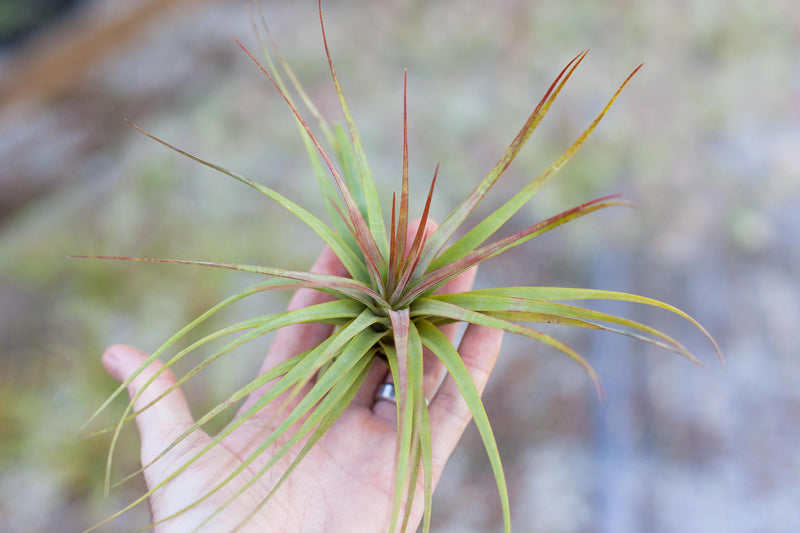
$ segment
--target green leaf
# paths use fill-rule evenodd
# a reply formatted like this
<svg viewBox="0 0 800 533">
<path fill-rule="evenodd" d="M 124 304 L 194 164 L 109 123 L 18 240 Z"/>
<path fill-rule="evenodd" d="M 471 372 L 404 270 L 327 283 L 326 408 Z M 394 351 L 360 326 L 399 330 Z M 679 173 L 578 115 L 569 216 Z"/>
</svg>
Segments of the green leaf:
<svg viewBox="0 0 800 533">
<path fill-rule="evenodd" d="M 400 207 L 398 214 L 398 220 L 397 233 L 392 237 L 396 240 L 397 252 L 397 261 L 403 261 L 406 254 L 406 236 L 408 227 L 409 211 L 409 186 L 408 153 L 408 132 L 407 109 L 407 72 L 404 70 L 403 101 L 403 141 L 401 194 Z"/>
<path fill-rule="evenodd" d="M 424 380 L 423 351 L 421 339 L 414 323 L 409 321 L 408 352 L 409 386 L 407 396 L 413 399 L 408 408 L 413 411 L 412 454 L 409 465 L 408 485 L 405 511 L 401 531 L 406 532 L 412 511 L 421 457 L 427 457 L 429 467 L 432 460 L 432 445 L 430 441 L 430 423 L 428 419 L 427 407 L 423 387 Z M 427 524 L 430 518 L 430 503 L 432 488 L 432 470 L 426 469 L 423 464 L 423 479 L 425 506 L 424 511 L 424 517 Z M 427 425 L 423 422 L 424 417 L 427 421 Z"/>
<path fill-rule="evenodd" d="M 320 318 L 310 315 L 297 319 L 297 316 L 287 317 L 285 312 L 250 319 L 214 332 L 193 343 L 179 352 L 163 363 L 159 369 L 143 384 L 139 393 L 133 398 L 129 400 L 126 412 L 130 411 L 134 402 L 151 383 L 172 366 L 190 353 L 195 351 L 207 343 L 229 334 L 248 329 L 259 328 L 254 331 L 241 336 L 202 361 L 198 364 L 171 387 L 138 411 L 122 417 L 119 423 L 128 422 L 154 405 L 193 376 L 223 355 L 250 341 L 276 329 L 297 323 L 312 322 L 340 325 L 345 317 L 353 318 L 362 309 L 360 305 L 355 313 L 345 312 L 341 318 L 335 318 L 336 312 L 328 317 L 328 309 L 321 312 L 324 316 Z M 89 436 L 104 434 L 117 428 L 119 424 L 114 425 L 94 432 Z M 137 369 L 135 375 L 141 373 L 153 360 L 152 356 Z"/>
<path fill-rule="evenodd" d="M 562 325 L 608 332 L 628 337 L 686 357 L 687 355 L 674 346 L 645 335 L 640 334 L 627 330 L 615 328 L 586 320 L 539 313 L 517 312 L 488 311 L 484 314 L 497 318 L 514 322 L 530 322 Z M 698 362 L 692 357 L 692 362 L 700 366 L 703 366 Z"/>
<path fill-rule="evenodd" d="M 472 415 L 473 419 L 482 439 L 494 474 L 501 503 L 505 529 L 505 533 L 510 533 L 511 527 L 510 507 L 507 487 L 501 460 L 493 432 L 479 394 L 471 377 L 459 354 L 444 334 L 436 327 L 425 320 L 421 319 L 415 321 L 423 343 L 439 358 L 458 387 Z"/>
<path fill-rule="evenodd" d="M 595 371 L 589 363 L 579 354 L 560 341 L 537 330 L 456 306 L 448 303 L 428 298 L 422 298 L 414 302 L 411 309 L 411 316 L 418 316 L 433 315 L 476 324 L 526 336 L 557 349 L 574 360 L 581 366 L 591 379 L 600 398 L 604 396 L 600 382 Z"/>
<path fill-rule="evenodd" d="M 96 259 L 181 264 L 221 268 L 278 277 L 305 282 L 309 287 L 336 295 L 342 295 L 361 302 L 370 308 L 374 308 L 374 301 L 388 306 L 382 296 L 374 291 L 367 285 L 358 281 L 338 276 L 306 272 L 293 271 L 277 268 L 248 265 L 169 259 L 108 256 L 72 256 L 81 258 Z"/>
<path fill-rule="evenodd" d="M 303 129 L 302 134 L 307 153 L 311 162 L 315 177 L 322 193 L 326 208 L 336 233 L 345 245 L 356 259 L 357 272 L 349 272 L 353 278 L 366 283 L 370 283 L 370 277 L 363 261 L 356 255 L 361 253 L 353 233 L 348 225 L 339 215 L 341 211 L 340 201 L 329 179 L 322 166 L 318 154 L 315 150 L 312 142 Z"/>
<path fill-rule="evenodd" d="M 249 466 L 314 407 L 314 412 L 288 440 L 273 455 L 267 463 L 262 467 L 227 501 L 208 517 L 207 522 L 250 487 L 285 455 L 336 403 L 336 395 L 340 396 L 349 390 L 352 381 L 348 383 L 343 377 L 354 368 L 358 370 L 352 377 L 356 377 L 370 361 L 365 355 L 383 334 L 369 330 L 361 330 L 338 355 L 329 372 L 321 376 L 312 388 L 289 414 L 232 473 L 196 501 L 160 521 L 165 521 L 180 515 L 194 507 L 220 490 Z M 337 384 L 344 380 L 344 384 L 338 390 L 334 390 Z M 328 402 L 322 401 L 327 395 L 333 396 Z M 363 365 L 360 369 L 357 364 L 360 360 Z M 318 402 L 322 403 L 315 408 Z"/>
<path fill-rule="evenodd" d="M 232 432 L 266 405 L 297 383 L 314 375 L 322 365 L 340 353 L 343 346 L 359 333 L 379 320 L 366 309 L 361 315 L 319 345 L 289 371 L 252 406 L 212 439 L 205 447 L 188 460 L 165 479 L 150 489 L 141 496 L 120 510 L 85 531 L 91 531 L 121 515 L 145 500 L 167 483 L 179 475 Z"/>
<path fill-rule="evenodd" d="M 421 451 L 423 468 L 424 504 L 423 525 L 423 533 L 428 533 L 430 529 L 431 513 L 432 509 L 433 481 L 432 446 L 430 419 L 426 399 L 423 397 L 417 404 L 419 411 L 419 434 L 420 436 L 419 447 Z"/>
<path fill-rule="evenodd" d="M 122 484 L 140 474 L 157 461 L 192 433 L 201 428 L 211 420 L 249 395 L 270 382 L 284 375 L 312 351 L 307 350 L 287 360 L 264 372 L 211 409 L 165 448 L 156 457 L 136 471 L 129 474 L 115 483 L 112 488 Z"/>
<path fill-rule="evenodd" d="M 126 390 L 127 386 L 148 366 L 170 347 L 200 324 L 229 305 L 254 294 L 267 290 L 295 288 L 303 284 L 298 284 L 292 280 L 282 279 L 277 278 L 264 281 L 236 294 L 229 297 L 207 310 L 186 326 L 176 333 L 156 350 L 152 354 L 143 365 L 127 378 L 118 387 L 89 418 L 81 427 L 79 431 L 83 431 L 119 394 Z"/>
<path fill-rule="evenodd" d="M 313 142 L 319 153 L 328 167 L 331 174 L 338 186 L 346 207 L 353 230 L 353 234 L 364 255 L 371 278 L 376 287 L 381 287 L 381 272 L 386 270 L 385 258 L 378 246 L 362 214 L 359 210 L 350 192 L 333 162 L 320 144 L 307 124 L 302 118 L 290 99 L 281 89 L 270 73 L 260 63 L 235 37 L 234 40 L 259 68 L 284 99 Z"/>
<path fill-rule="evenodd" d="M 422 295 L 431 293 L 449 280 L 461 273 L 484 261 L 501 254 L 555 228 L 575 219 L 580 218 L 598 210 L 613 206 L 624 205 L 631 205 L 627 202 L 621 201 L 609 201 L 617 195 L 613 195 L 590 201 L 570 209 L 505 238 L 501 239 L 472 252 L 457 260 L 425 275 L 412 284 L 397 306 L 405 306 Z"/>
<path fill-rule="evenodd" d="M 336 233 L 354 253 L 359 247 L 349 229 L 336 215 L 336 210 L 341 207 L 339 199 L 332 185 L 329 177 L 323 169 L 319 154 L 316 150 L 312 139 L 298 119 L 294 117 L 297 126 L 311 162 L 315 177 Z M 264 29 L 283 69 L 308 110 L 318 123 L 328 143 L 334 147 L 343 170 L 345 180 L 359 203 L 359 196 L 348 177 L 352 173 L 343 157 L 345 152 L 340 149 L 339 127 L 335 127 L 336 131 L 335 135 L 326 121 L 305 91 L 289 65 L 283 57 L 269 30 L 259 5 L 255 1 L 255 6 Z M 272 57 L 262 39 L 254 20 L 251 15 L 254 29 L 264 56 L 275 81 L 288 100 L 294 104 L 290 95 L 273 61 Z M 361 281 L 369 281 L 369 277 L 363 264 L 356 262 L 356 266 L 360 269 L 360 273 L 350 272 L 353 277 Z M 359 204 L 363 204 L 363 193 Z"/>
<path fill-rule="evenodd" d="M 419 225 L 412 244 L 405 261 L 403 261 L 400 270 L 402 274 L 393 291 L 390 302 L 394 303 L 401 298 L 413 275 L 419 262 L 424 249 L 427 222 L 436 180 L 438 175 L 439 165 L 437 164 Z"/>
<path fill-rule="evenodd" d="M 328 123 L 316 107 L 305 91 L 288 63 L 282 55 L 270 31 L 260 6 L 259 2 L 255 1 L 253 3 L 265 32 L 269 38 L 271 47 L 275 52 L 281 66 L 306 107 L 311 114 L 318 123 L 328 143 L 332 145 L 335 144 L 335 138 Z M 261 33 L 258 29 L 251 15 L 251 21 L 260 46 L 267 62 L 270 70 L 274 77 L 277 84 L 287 97 L 291 100 L 289 93 L 273 61 L 268 49 L 265 45 L 261 37 Z"/>
<path fill-rule="evenodd" d="M 407 487 L 405 499 L 406 503 L 402 523 L 399 529 L 400 533 L 407 533 L 413 507 L 413 504 L 408 502 L 413 502 L 416 493 L 417 483 L 419 475 L 419 466 L 421 457 L 421 453 L 419 441 L 419 425 L 416 419 L 418 413 L 414 413 L 415 424 L 413 429 L 409 463 Z"/>
<path fill-rule="evenodd" d="M 390 227 L 389 252 L 388 268 L 386 280 L 386 295 L 393 295 L 397 286 L 398 272 L 399 264 L 402 262 L 398 260 L 398 234 L 396 226 L 396 193 L 393 193 L 392 197 Z M 390 297 L 390 302 L 392 301 Z"/>
<path fill-rule="evenodd" d="M 655 299 L 628 293 L 591 289 L 552 287 L 509 287 L 505 288 L 483 289 L 471 291 L 471 294 L 526 298 L 535 300 L 552 301 L 587 300 L 606 300 L 631 302 L 656 307 L 677 315 L 688 321 L 700 331 L 710 341 L 720 360 L 724 365 L 724 359 L 717 343 L 704 327 L 693 318 L 681 310 L 671 305 Z"/>
<path fill-rule="evenodd" d="M 671 351 L 681 354 L 696 364 L 700 364 L 685 347 L 671 337 L 656 329 L 634 321 L 609 314 L 564 304 L 507 296 L 492 296 L 467 292 L 455 294 L 435 295 L 430 298 L 449 303 L 474 311 L 492 314 L 492 316 L 514 320 L 546 322 L 559 322 L 565 318 L 578 318 L 579 322 L 560 322 L 581 327 L 592 327 L 624 334 L 629 333 L 582 321 L 589 320 L 608 322 L 644 332 L 664 340 L 667 344 L 659 343 L 647 337 L 631 335 L 635 338 L 653 343 Z M 501 316 L 496 312 L 503 312 L 506 316 Z"/>
<path fill-rule="evenodd" d="M 351 275 L 355 278 L 363 277 L 364 268 L 363 264 L 344 241 L 318 218 L 297 204 L 273 190 L 253 180 L 184 151 L 152 135 L 126 119 L 127 123 L 148 137 L 182 155 L 239 181 L 249 186 L 275 201 L 285 208 L 311 228 L 334 252 Z"/>
<path fill-rule="evenodd" d="M 396 451 L 395 482 L 389 532 L 393 533 L 397 527 L 403 495 L 403 489 L 406 485 L 413 439 L 413 418 L 414 412 L 413 405 L 414 399 L 412 385 L 409 379 L 410 369 L 410 353 L 411 347 L 409 343 L 410 328 L 409 309 L 405 309 L 398 311 L 388 310 L 392 326 L 392 332 L 394 343 L 393 347 L 385 346 L 387 358 L 394 363 L 395 368 L 392 372 L 398 392 L 397 401 L 398 427 L 398 437 Z"/>
<path fill-rule="evenodd" d="M 132 416 L 142 413 L 214 361 L 238 347 L 267 333 L 286 326 L 306 322 L 324 322 L 335 318 L 356 317 L 362 310 L 358 302 L 348 301 L 335 301 L 322 303 L 293 311 L 284 312 L 249 320 L 213 333 L 194 343 L 174 356 L 153 374 L 130 401 L 117 423 L 108 454 L 106 474 L 106 487 L 108 487 L 113 455 L 124 422 L 130 418 L 128 415 L 138 399 L 159 375 L 190 352 L 210 341 L 227 334 L 256 327 L 254 331 L 241 336 L 207 358 L 188 372 L 166 391 L 160 395 Z M 175 441 L 154 460 L 159 458 L 182 439 Z M 147 365 L 142 365 L 139 370 L 143 370 Z M 192 432 L 188 431 L 185 436 Z"/>
<path fill-rule="evenodd" d="M 465 255 L 473 250 L 493 234 L 540 190 L 572 157 L 586 141 L 616 100 L 624 88 L 643 65 L 639 65 L 620 86 L 606 105 L 592 123 L 572 145 L 551 165 L 511 199 L 478 224 L 462 237 L 441 253 L 431 264 L 430 269 L 439 268 Z"/>
<path fill-rule="evenodd" d="M 345 129 L 339 124 L 335 124 L 334 128 L 336 144 L 335 148 L 336 150 L 337 158 L 340 162 L 343 177 L 352 194 L 357 206 L 366 218 L 369 214 L 362 180 L 357 168 L 355 160 L 356 158 L 353 147 Z"/>
<path fill-rule="evenodd" d="M 383 257 L 388 257 L 388 244 L 384 222 L 377 192 L 369 167 L 361 139 L 346 101 L 333 64 L 327 40 L 322 13 L 321 0 L 318 3 L 320 23 L 325 51 L 334 85 L 350 134 L 367 206 L 367 217 L 371 233 L 375 239 Z"/>
<path fill-rule="evenodd" d="M 561 72 L 540 101 L 519 132 L 496 165 L 465 200 L 449 215 L 433 234 L 429 240 L 429 244 L 422 256 L 419 267 L 421 272 L 427 271 L 430 264 L 474 208 L 484 197 L 505 171 L 525 144 L 532 133 L 536 129 L 563 87 L 574 71 L 586 56 L 588 49 L 575 57 Z"/>
<path fill-rule="evenodd" d="M 303 425 L 301 430 L 292 437 L 293 445 L 306 433 L 305 429 L 307 425 L 310 427 L 317 423 L 318 417 L 322 414 L 322 419 L 312 433 L 309 439 L 297 455 L 270 492 L 246 519 L 241 522 L 233 531 L 238 531 L 262 508 L 282 485 L 307 454 L 352 402 L 369 371 L 375 351 L 373 350 L 366 356 L 361 358 L 351 370 L 343 377 L 342 382 L 332 389 L 320 405 Z M 300 431 L 304 433 L 299 435 Z"/>
</svg>

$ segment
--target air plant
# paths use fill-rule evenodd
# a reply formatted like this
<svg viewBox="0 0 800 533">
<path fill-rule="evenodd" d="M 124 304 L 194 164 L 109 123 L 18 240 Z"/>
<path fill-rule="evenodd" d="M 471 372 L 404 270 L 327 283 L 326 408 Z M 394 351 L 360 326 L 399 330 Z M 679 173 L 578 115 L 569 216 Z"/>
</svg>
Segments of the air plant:
<svg viewBox="0 0 800 533">
<path fill-rule="evenodd" d="M 281 393 L 298 391 L 316 375 L 321 376 L 285 420 L 243 464 L 244 469 L 278 439 L 288 440 L 260 471 L 259 476 L 303 438 L 309 439 L 278 482 L 279 486 L 333 422 L 357 391 L 375 357 L 386 360 L 397 388 L 397 445 L 393 507 L 388 531 L 406 530 L 410 504 L 401 515 L 402 500 L 413 501 L 420 473 L 424 495 L 424 532 L 430 525 L 432 479 L 430 423 L 422 387 L 422 352 L 427 347 L 441 362 L 457 384 L 478 429 L 495 476 L 506 532 L 510 531 L 509 497 L 498 450 L 482 401 L 458 353 L 438 327 L 457 322 L 477 324 L 529 337 L 569 356 L 585 370 L 602 397 L 598 376 L 584 357 L 554 337 L 537 330 L 529 324 L 553 323 L 626 335 L 698 361 L 678 341 L 653 327 L 625 318 L 564 303 L 599 299 L 632 302 L 660 308 L 684 318 L 704 333 L 719 354 L 718 346 L 704 328 L 686 313 L 666 303 L 638 295 L 592 289 L 549 287 L 491 288 L 445 295 L 435 292 L 455 276 L 570 221 L 608 207 L 628 204 L 615 195 L 594 199 L 560 213 L 506 237 L 492 240 L 494 234 L 544 186 L 571 158 L 591 134 L 641 65 L 627 77 L 595 119 L 563 154 L 499 208 L 454 240 L 466 219 L 511 164 L 588 52 L 581 52 L 560 71 L 497 164 L 429 236 L 426 230 L 438 166 L 431 182 L 418 230 L 408 245 L 406 241 L 410 212 L 405 78 L 404 98 L 402 178 L 399 199 L 393 195 L 388 231 L 364 150 L 333 65 L 324 28 L 320 1 L 320 21 L 326 56 L 346 125 L 330 125 L 318 112 L 273 42 L 268 47 L 257 28 L 265 65 L 238 43 L 284 99 L 297 123 L 330 217 L 329 224 L 271 188 L 177 148 L 134 126 L 141 132 L 178 153 L 245 184 L 278 203 L 311 228 L 338 257 L 350 277 L 294 271 L 271 267 L 181 260 L 114 257 L 101 258 L 197 265 L 261 274 L 269 278 L 216 304 L 170 338 L 92 414 L 91 421 L 112 402 L 145 367 L 172 348 L 197 326 L 236 301 L 265 291 L 310 288 L 333 295 L 335 300 L 302 309 L 254 318 L 211 333 L 168 358 L 156 376 L 210 341 L 236 333 L 245 332 L 204 359 L 177 382 L 176 387 L 239 346 L 286 325 L 311 322 L 335 324 L 335 332 L 322 343 L 259 376 L 205 414 L 151 462 L 125 480 L 141 472 L 193 432 L 267 382 L 275 383 L 271 390 L 212 439 L 211 444 L 186 461 L 172 476 L 108 520 L 142 501 L 180 473 Z M 106 492 L 110 484 L 111 462 L 123 423 L 133 419 L 133 398 L 114 427 L 107 464 Z M 323 136 L 316 135 L 297 107 L 284 75 L 317 123 Z M 299 428 L 292 434 L 286 430 L 299 421 Z M 333 152 L 322 147 L 323 137 Z"/>
</svg>

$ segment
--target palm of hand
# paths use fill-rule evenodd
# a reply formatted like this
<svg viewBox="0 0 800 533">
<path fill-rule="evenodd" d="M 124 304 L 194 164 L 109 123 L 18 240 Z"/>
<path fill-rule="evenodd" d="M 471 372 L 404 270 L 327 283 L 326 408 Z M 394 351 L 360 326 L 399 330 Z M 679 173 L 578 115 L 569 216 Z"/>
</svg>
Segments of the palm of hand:
<svg viewBox="0 0 800 533">
<path fill-rule="evenodd" d="M 150 501 L 153 520 L 159 533 L 193 531 L 252 480 L 248 488 L 201 528 L 205 531 L 230 531 L 247 519 L 240 531 L 263 531 L 338 533 L 378 532 L 386 528 L 391 519 L 397 425 L 396 406 L 386 401 L 374 402 L 376 387 L 390 379 L 385 363 L 376 359 L 354 399 L 269 499 L 263 508 L 258 507 L 290 465 L 301 444 L 281 459 L 261 477 L 258 472 L 289 437 L 282 437 L 230 481 L 217 490 L 217 486 L 240 467 L 283 420 L 297 402 L 280 395 L 153 494 Z M 141 455 L 146 485 L 151 489 L 161 484 L 212 441 L 212 437 L 197 429 L 154 463 L 159 453 L 195 423 L 179 387 L 136 417 L 142 443 Z M 452 378 L 443 378 L 444 368 L 431 353 L 424 354 L 423 392 L 430 401 L 433 477 L 434 486 L 471 416 Z M 479 392 L 485 387 L 499 351 L 503 332 L 471 324 L 465 332 L 458 350 Z M 330 326 L 319 324 L 300 324 L 280 329 L 263 365 L 262 372 L 322 342 L 331 332 Z M 108 372 L 121 381 L 133 374 L 149 355 L 129 346 L 117 345 L 107 349 L 102 360 Z M 159 375 L 133 402 L 137 412 L 175 384 L 174 375 L 169 370 Z M 347 275 L 336 257 L 327 247 L 311 270 L 327 274 Z M 323 302 L 329 296 L 310 289 L 300 289 L 293 298 L 288 308 L 295 309 Z M 460 275 L 442 287 L 442 292 L 460 292 L 471 288 L 475 270 Z M 161 365 L 155 361 L 127 386 L 132 398 Z M 423 498 L 415 496 L 409 522 L 413 531 L 423 516 Z M 269 390 L 269 384 L 251 394 L 239 413 L 250 407 Z M 443 326 L 444 333 L 452 340 L 456 332 L 453 326 Z M 296 398 L 302 398 L 313 383 Z"/>
<path fill-rule="evenodd" d="M 240 531 L 320 532 L 357 531 L 376 532 L 387 526 L 391 512 L 393 483 L 392 470 L 396 436 L 394 423 L 378 417 L 368 407 L 353 404 L 349 407 L 309 452 L 266 505 L 251 518 Z M 242 425 L 185 472 L 156 492 L 151 501 L 154 520 L 166 518 L 204 495 L 207 490 L 226 478 L 252 453 L 277 424 L 260 417 Z M 266 451 L 231 482 L 190 511 L 166 522 L 160 531 L 191 531 L 244 486 L 269 459 L 282 441 Z M 285 457 L 206 525 L 208 531 L 225 531 L 233 529 L 256 508 L 291 462 L 291 457 Z M 197 432 L 145 472 L 147 486 L 155 486 L 212 439 L 204 433 Z M 412 524 L 421 519 L 421 509 L 415 510 L 419 516 L 412 516 Z M 395 406 L 387 405 L 387 411 Z M 149 459 L 143 455 L 143 463 Z"/>
</svg>

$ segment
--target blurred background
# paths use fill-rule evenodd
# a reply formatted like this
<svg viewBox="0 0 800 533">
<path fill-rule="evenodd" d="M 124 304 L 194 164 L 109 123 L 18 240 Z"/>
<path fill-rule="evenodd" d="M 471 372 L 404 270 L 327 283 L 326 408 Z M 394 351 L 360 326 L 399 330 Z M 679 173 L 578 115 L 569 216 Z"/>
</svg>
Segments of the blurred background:
<svg viewBox="0 0 800 533">
<path fill-rule="evenodd" d="M 509 336 L 485 397 L 509 480 L 516 532 L 800 532 L 800 360 L 796 345 L 800 316 L 800 11 L 795 0 L 650 0 L 374 1 L 337 0 L 323 3 L 332 54 L 386 202 L 400 181 L 403 68 L 408 67 L 412 191 L 418 210 L 437 161 L 442 165 L 432 215 L 440 221 L 491 168 L 562 66 L 586 47 L 592 51 L 512 167 L 475 215 L 487 214 L 550 163 L 581 133 L 631 70 L 646 63 L 597 131 L 570 164 L 503 230 L 506 234 L 596 196 L 621 192 L 639 208 L 609 210 L 558 229 L 483 266 L 478 284 L 575 286 L 629 291 L 668 301 L 695 316 L 718 340 L 728 361 L 724 371 L 703 335 L 670 315 L 631 305 L 599 307 L 657 326 L 681 339 L 706 365 L 700 369 L 677 356 L 623 338 L 559 329 L 547 330 L 586 354 L 601 376 L 608 398 L 600 403 L 581 368 L 550 349 Z M 81 438 L 77 430 L 116 385 L 99 365 L 103 347 L 121 341 L 150 351 L 204 309 L 255 279 L 248 275 L 185 267 L 67 259 L 73 253 L 184 258 L 308 268 L 321 247 L 320 240 L 280 208 L 240 185 L 179 157 L 124 125 L 125 117 L 174 144 L 267 184 L 312 210 L 322 211 L 307 158 L 287 108 L 230 37 L 257 47 L 244 2 L 185 0 L 0 0 L 0 532 L 75 531 L 87 527 L 142 493 L 142 481 L 132 481 L 101 497 L 107 437 Z M 446 469 L 435 499 L 435 532 L 499 532 L 501 520 L 494 480 L 476 431 L 471 428 Z M 314 0 L 263 1 L 262 5 L 277 43 L 327 117 L 340 119 L 324 56 Z M 189 386 L 190 402 L 199 414 L 257 370 L 269 338 L 232 355 Z M 208 327 L 283 308 L 288 295 L 271 295 L 244 302 Z M 115 478 L 138 467 L 138 436 L 129 430 L 114 468 Z M 132 530 L 147 523 L 148 510 L 139 507 L 106 530 Z M 118 403 L 96 430 L 123 407 Z"/>
</svg>

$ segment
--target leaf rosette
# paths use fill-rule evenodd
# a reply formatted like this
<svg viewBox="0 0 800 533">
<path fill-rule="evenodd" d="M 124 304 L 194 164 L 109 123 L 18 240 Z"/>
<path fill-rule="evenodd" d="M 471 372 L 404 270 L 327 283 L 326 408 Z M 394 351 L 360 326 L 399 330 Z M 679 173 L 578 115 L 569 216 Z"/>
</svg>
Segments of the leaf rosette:
<svg viewBox="0 0 800 533">
<path fill-rule="evenodd" d="M 486 261 L 568 222 L 610 206 L 628 205 L 616 196 L 598 198 L 573 207 L 504 238 L 494 239 L 494 234 L 566 164 L 589 137 L 641 65 L 630 74 L 583 133 L 556 160 L 505 203 L 454 240 L 469 215 L 509 167 L 589 51 L 580 52 L 559 73 L 495 166 L 433 232 L 428 216 L 439 169 L 434 172 L 417 230 L 410 233 L 407 117 L 404 79 L 402 173 L 399 200 L 393 195 L 388 231 L 363 146 L 331 60 L 320 4 L 320 23 L 329 70 L 345 119 L 345 126 L 329 124 L 319 113 L 270 37 L 266 25 L 256 30 L 264 57 L 263 64 L 237 41 L 287 103 L 294 116 L 311 161 L 320 193 L 328 206 L 328 223 L 273 189 L 178 148 L 134 126 L 138 130 L 176 152 L 247 185 L 276 202 L 311 228 L 334 253 L 348 273 L 347 277 L 260 266 L 193 261 L 106 256 L 102 258 L 227 268 L 261 275 L 267 279 L 216 304 L 170 338 L 98 408 L 91 422 L 152 362 L 174 349 L 188 334 L 218 312 L 240 300 L 267 291 L 309 288 L 331 294 L 334 300 L 301 309 L 257 317 L 214 332 L 175 352 L 130 401 L 116 424 L 103 431 L 113 433 L 107 461 L 106 492 L 110 486 L 111 464 L 122 426 L 215 361 L 244 344 L 283 327 L 304 323 L 333 324 L 335 332 L 322 343 L 264 372 L 207 412 L 152 460 L 122 482 L 147 469 L 195 431 L 269 382 L 271 388 L 162 482 L 102 523 L 109 521 L 144 500 L 187 469 L 270 402 L 287 393 L 295 395 L 314 379 L 313 385 L 285 414 L 285 419 L 230 476 L 220 481 L 206 497 L 220 490 L 269 449 L 272 454 L 254 479 L 240 488 L 216 510 L 221 511 L 290 452 L 293 460 L 252 514 L 263 506 L 352 400 L 376 357 L 387 362 L 397 391 L 397 444 L 395 453 L 393 506 L 388 531 L 406 531 L 416 491 L 421 487 L 424 504 L 423 531 L 429 531 L 433 485 L 430 418 L 423 386 L 423 350 L 435 355 L 458 386 L 483 441 L 496 480 L 506 531 L 511 529 L 509 498 L 499 452 L 483 403 L 468 370 L 451 341 L 439 330 L 442 325 L 462 322 L 498 329 L 535 339 L 574 359 L 587 373 L 602 398 L 601 384 L 589 361 L 561 341 L 536 329 L 536 324 L 552 323 L 622 334 L 699 361 L 675 339 L 658 329 L 629 319 L 577 306 L 573 302 L 601 299 L 631 302 L 659 308 L 684 318 L 705 334 L 719 355 L 717 344 L 700 324 L 684 312 L 668 304 L 642 296 L 602 290 L 553 287 L 490 288 L 450 294 L 439 291 L 448 281 Z M 157 376 L 213 340 L 234 336 L 232 340 L 203 359 L 177 381 L 174 387 L 134 413 L 132 405 Z M 295 102 L 293 92 L 316 122 L 322 135 L 314 133 Z M 196 501 L 174 516 L 195 507 Z"/>
</svg>

